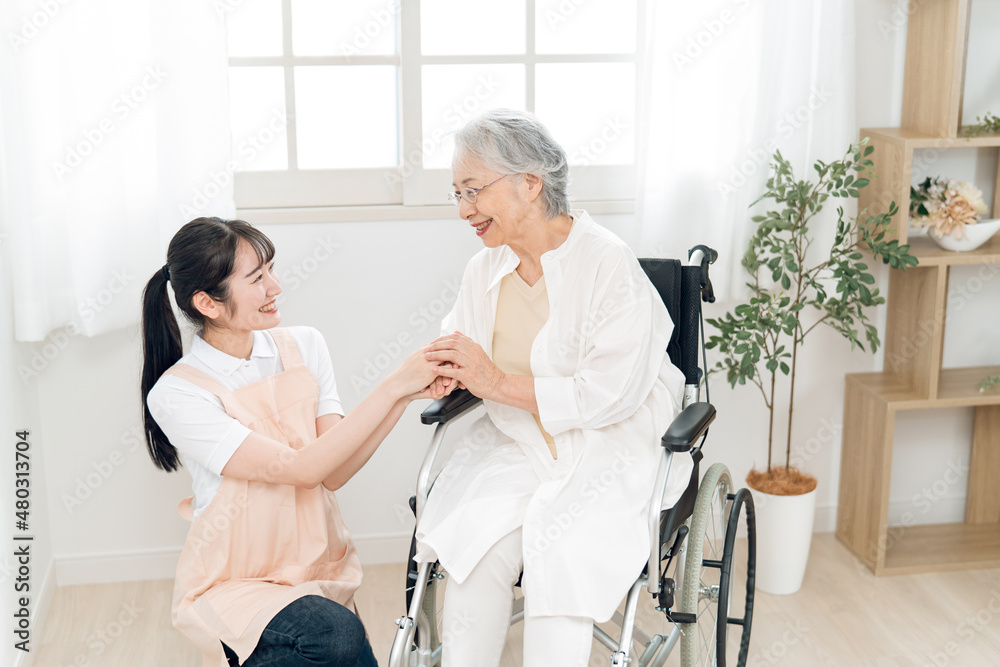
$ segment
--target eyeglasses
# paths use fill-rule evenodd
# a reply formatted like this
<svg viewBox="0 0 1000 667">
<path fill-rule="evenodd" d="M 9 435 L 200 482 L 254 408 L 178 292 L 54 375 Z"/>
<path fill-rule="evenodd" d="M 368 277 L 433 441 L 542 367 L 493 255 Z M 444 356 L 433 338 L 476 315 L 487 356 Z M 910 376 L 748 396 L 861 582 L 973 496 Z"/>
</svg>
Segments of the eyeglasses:
<svg viewBox="0 0 1000 667">
<path fill-rule="evenodd" d="M 511 174 L 506 174 L 477 189 L 469 188 L 463 188 L 457 191 L 448 194 L 448 199 L 456 206 L 460 206 L 462 198 L 470 204 L 476 204 L 478 197 L 480 191 Z"/>
</svg>

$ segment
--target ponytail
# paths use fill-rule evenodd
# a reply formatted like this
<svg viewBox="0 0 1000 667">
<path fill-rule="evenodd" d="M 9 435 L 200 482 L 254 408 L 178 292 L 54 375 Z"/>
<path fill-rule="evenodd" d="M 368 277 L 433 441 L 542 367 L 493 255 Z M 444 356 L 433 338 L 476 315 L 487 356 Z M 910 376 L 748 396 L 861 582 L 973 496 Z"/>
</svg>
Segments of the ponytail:
<svg viewBox="0 0 1000 667">
<path fill-rule="evenodd" d="M 170 473 L 179 467 L 177 450 L 169 441 L 150 411 L 147 402 L 149 392 L 163 373 L 182 357 L 182 343 L 178 323 L 172 309 L 168 293 L 166 272 L 158 270 L 147 283 L 142 296 L 142 326 L 144 359 L 141 383 L 141 392 L 143 407 L 143 424 L 148 451 L 155 466 Z"/>
<path fill-rule="evenodd" d="M 165 471 L 175 471 L 180 465 L 177 450 L 170 442 L 151 413 L 147 403 L 149 392 L 166 370 L 178 362 L 183 354 L 180 330 L 168 296 L 167 281 L 171 284 L 177 306 L 190 322 L 204 329 L 207 318 L 193 306 L 193 297 L 202 291 L 217 302 L 228 303 L 230 297 L 229 280 L 235 268 L 238 243 L 248 243 L 262 264 L 271 260 L 275 252 L 273 244 L 264 234 L 245 221 L 203 217 L 195 219 L 181 227 L 171 240 L 167 252 L 167 264 L 149 279 L 142 296 L 143 367 L 141 384 L 144 430 L 149 453 L 154 464 Z"/>
</svg>

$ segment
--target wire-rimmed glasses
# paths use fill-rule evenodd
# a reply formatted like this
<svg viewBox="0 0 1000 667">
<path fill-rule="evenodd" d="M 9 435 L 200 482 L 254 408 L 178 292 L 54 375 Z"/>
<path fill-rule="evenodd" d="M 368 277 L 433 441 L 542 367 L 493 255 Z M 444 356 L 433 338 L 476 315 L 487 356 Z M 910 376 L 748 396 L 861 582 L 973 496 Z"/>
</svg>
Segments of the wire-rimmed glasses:
<svg viewBox="0 0 1000 667">
<path fill-rule="evenodd" d="M 470 204 L 476 204 L 478 197 L 480 191 L 511 174 L 505 174 L 485 185 L 475 189 L 471 188 L 463 188 L 454 192 L 448 193 L 448 200 L 456 206 L 460 206 L 462 198 Z"/>
</svg>

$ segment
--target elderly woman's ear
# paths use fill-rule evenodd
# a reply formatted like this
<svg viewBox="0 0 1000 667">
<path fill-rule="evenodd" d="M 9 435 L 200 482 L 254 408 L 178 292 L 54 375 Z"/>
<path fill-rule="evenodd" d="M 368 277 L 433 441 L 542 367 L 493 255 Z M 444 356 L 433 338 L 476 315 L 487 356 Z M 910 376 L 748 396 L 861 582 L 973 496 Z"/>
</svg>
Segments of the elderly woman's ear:
<svg viewBox="0 0 1000 667">
<path fill-rule="evenodd" d="M 523 175 L 519 187 L 520 194 L 525 201 L 535 201 L 541 195 L 543 183 L 541 177 L 529 173 Z"/>
</svg>

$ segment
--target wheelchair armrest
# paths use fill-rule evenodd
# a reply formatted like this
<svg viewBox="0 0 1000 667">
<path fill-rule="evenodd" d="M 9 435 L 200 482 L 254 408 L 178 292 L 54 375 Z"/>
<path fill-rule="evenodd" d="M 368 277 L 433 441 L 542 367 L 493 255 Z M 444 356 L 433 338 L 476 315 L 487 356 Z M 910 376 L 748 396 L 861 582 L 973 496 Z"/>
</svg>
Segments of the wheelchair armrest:
<svg viewBox="0 0 1000 667">
<path fill-rule="evenodd" d="M 482 400 L 466 389 L 457 389 L 447 396 L 436 400 L 421 413 L 421 423 L 426 424 L 442 424 L 458 417 L 479 405 Z"/>
<path fill-rule="evenodd" d="M 690 450 L 697 439 L 703 435 L 716 416 L 716 410 L 713 405 L 706 402 L 695 402 L 688 406 L 674 419 L 661 439 L 661 445 L 673 452 L 685 452 Z"/>
</svg>

